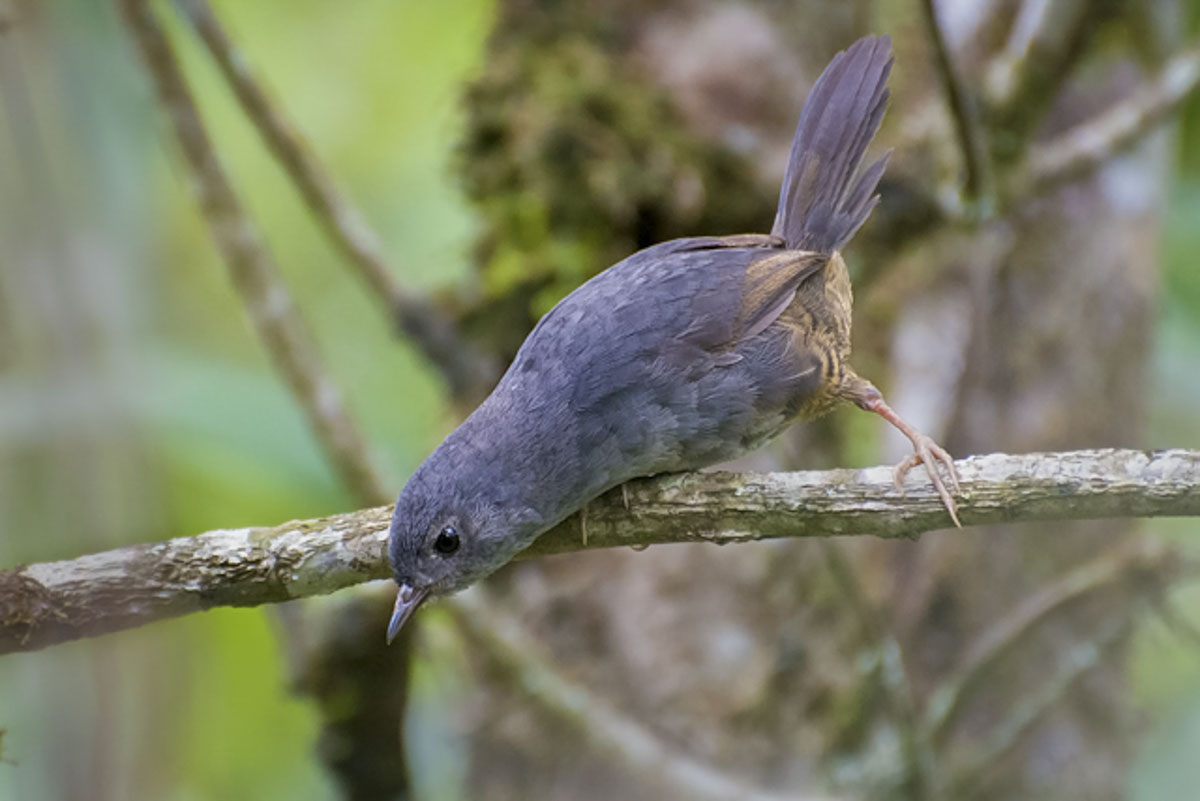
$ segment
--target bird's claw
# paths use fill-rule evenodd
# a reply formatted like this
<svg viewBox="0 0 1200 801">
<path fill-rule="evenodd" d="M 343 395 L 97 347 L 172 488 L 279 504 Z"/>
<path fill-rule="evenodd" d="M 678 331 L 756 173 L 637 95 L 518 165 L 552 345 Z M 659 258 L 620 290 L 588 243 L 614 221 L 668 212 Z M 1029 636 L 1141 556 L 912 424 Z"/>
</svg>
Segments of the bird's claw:
<svg viewBox="0 0 1200 801">
<path fill-rule="evenodd" d="M 895 466 L 894 480 L 898 488 L 903 493 L 903 479 L 907 472 L 915 466 L 923 464 L 933 485 L 956 527 L 962 527 L 957 515 L 957 506 L 950 489 L 956 493 L 960 491 L 960 485 L 954 461 L 948 452 L 939 445 L 929 436 L 919 433 L 911 438 L 915 451 Z M 938 469 L 939 462 L 945 469 L 949 477 L 949 487 Z"/>
</svg>

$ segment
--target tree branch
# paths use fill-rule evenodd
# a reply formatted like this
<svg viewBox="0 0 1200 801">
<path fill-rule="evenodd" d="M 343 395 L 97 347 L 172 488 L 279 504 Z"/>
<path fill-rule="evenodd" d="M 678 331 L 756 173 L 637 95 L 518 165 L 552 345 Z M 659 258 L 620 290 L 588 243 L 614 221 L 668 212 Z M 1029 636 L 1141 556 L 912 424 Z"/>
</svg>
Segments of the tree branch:
<svg viewBox="0 0 1200 801">
<path fill-rule="evenodd" d="M 383 301 L 389 315 L 394 314 L 402 332 L 411 339 L 431 364 L 441 372 L 455 398 L 479 398 L 485 395 L 498 375 L 499 369 L 460 336 L 453 322 L 427 300 L 407 294 L 395 278 L 385 256 L 381 240 L 362 215 L 344 196 L 310 153 L 300 133 L 272 101 L 251 70 L 246 59 L 205 0 L 176 0 L 176 3 L 214 59 L 240 105 L 336 247 L 340 249 L 368 287 Z"/>
<path fill-rule="evenodd" d="M 1025 0 L 1014 24 L 1004 51 L 990 63 L 986 79 L 991 116 L 996 134 L 1006 156 L 1018 155 L 1071 72 L 1071 68 L 1083 53 L 1090 21 L 1096 13 L 1095 0 Z"/>
<path fill-rule="evenodd" d="M 268 527 L 220 530 L 164 542 L 131 546 L 59 562 L 34 564 L 0 572 L 0 653 L 33 650 L 69 640 L 120 630 L 217 606 L 254 606 L 332 592 L 364 581 L 389 577 L 385 548 L 391 508 L 377 507 L 344 514 Z M 581 531 L 581 515 L 574 515 L 541 537 L 523 557 L 603 548 L 683 542 L 737 543 L 767 538 L 860 535 L 907 537 L 948 526 L 946 513 L 932 487 L 914 475 L 905 483 L 906 497 L 893 484 L 890 466 L 863 469 L 761 474 L 689 473 L 634 481 L 588 504 L 586 546 Z M 977 456 L 957 462 L 963 489 L 958 501 L 964 526 L 1071 519 L 1200 515 L 1200 451 L 1097 450 L 1046 454 Z"/>
<path fill-rule="evenodd" d="M 305 326 L 258 230 L 247 217 L 213 148 L 172 47 L 147 0 L 119 0 L 128 29 L 141 54 L 146 71 L 170 119 L 203 214 L 235 287 L 266 349 L 304 411 L 319 442 L 349 489 L 363 502 L 375 502 L 389 496 L 370 463 L 365 443 L 347 412 L 337 388 L 324 369 L 310 331 Z"/>
<path fill-rule="evenodd" d="M 1008 614 L 991 625 L 965 650 L 963 663 L 931 692 L 924 724 L 935 747 L 943 747 L 962 709 L 993 669 L 1009 654 L 1017 650 L 1043 622 L 1072 602 L 1106 589 L 1159 573 L 1169 566 L 1175 554 L 1157 541 L 1121 542 L 1093 560 L 1071 570 L 1035 591 Z"/>
<path fill-rule="evenodd" d="M 1184 101 L 1200 87 L 1200 43 L 1171 58 L 1155 77 L 1109 109 L 1046 142 L 1032 147 L 1025 162 L 1013 171 L 1006 182 L 1003 200 L 1010 206 L 1016 199 L 1045 192 L 1099 168 L 1123 150 L 1133 146 L 1158 126 L 1170 118 Z"/>
<path fill-rule="evenodd" d="M 954 64 L 938 18 L 935 0 L 922 0 L 923 19 L 947 102 L 954 124 L 964 164 L 965 179 L 963 189 L 966 201 L 970 204 L 981 202 L 985 205 L 991 202 L 992 184 L 989 153 L 984 131 L 975 101 L 968 90 Z"/>
<path fill-rule="evenodd" d="M 643 778 L 676 791 L 678 796 L 699 800 L 736 799 L 745 801 L 833 801 L 825 796 L 783 793 L 757 788 L 747 781 L 694 758 L 668 742 L 585 687 L 568 679 L 555 667 L 538 642 L 528 635 L 514 618 L 500 610 L 479 588 L 455 597 L 450 605 L 455 622 L 471 639 L 482 645 L 489 658 L 514 677 L 517 685 L 532 699 L 583 734 L 594 747 L 619 760 L 622 765 Z"/>
<path fill-rule="evenodd" d="M 1131 611 L 1123 611 L 1114 618 L 1104 621 L 1095 636 L 1073 646 L 1060 664 L 1052 667 L 1043 683 L 1029 692 L 988 734 L 976 752 L 969 755 L 950 773 L 942 792 L 943 798 L 969 798 L 974 796 L 977 786 L 1004 758 L 1027 738 L 1041 721 L 1088 672 L 1102 663 L 1107 653 L 1128 636 L 1136 620 Z"/>
</svg>

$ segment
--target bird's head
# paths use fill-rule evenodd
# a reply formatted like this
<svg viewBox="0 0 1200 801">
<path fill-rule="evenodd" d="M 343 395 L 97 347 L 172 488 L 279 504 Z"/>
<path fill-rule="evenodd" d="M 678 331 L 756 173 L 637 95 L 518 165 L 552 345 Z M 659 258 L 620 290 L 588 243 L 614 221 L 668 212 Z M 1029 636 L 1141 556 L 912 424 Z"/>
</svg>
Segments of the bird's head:
<svg viewBox="0 0 1200 801">
<path fill-rule="evenodd" d="M 493 498 L 486 488 L 469 492 L 463 490 L 460 482 L 441 480 L 428 461 L 410 480 L 400 494 L 393 513 L 388 545 L 389 559 L 399 591 L 387 635 L 389 643 L 421 604 L 428 598 L 453 593 L 487 576 L 509 561 L 546 529 L 540 516 L 523 505 Z"/>
</svg>

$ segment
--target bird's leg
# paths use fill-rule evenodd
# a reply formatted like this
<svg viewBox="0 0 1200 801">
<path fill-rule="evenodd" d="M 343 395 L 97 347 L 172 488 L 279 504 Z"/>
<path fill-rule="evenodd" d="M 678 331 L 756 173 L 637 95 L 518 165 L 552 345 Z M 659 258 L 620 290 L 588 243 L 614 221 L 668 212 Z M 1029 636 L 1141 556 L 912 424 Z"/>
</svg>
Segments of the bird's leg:
<svg viewBox="0 0 1200 801">
<path fill-rule="evenodd" d="M 902 482 L 907 471 L 919 464 L 924 465 L 931 481 L 955 525 L 961 528 L 961 524 L 957 516 L 957 507 L 951 493 L 951 488 L 957 493 L 960 488 L 957 473 L 952 457 L 930 437 L 918 431 L 899 416 L 884 400 L 881 393 L 874 385 L 853 373 L 842 383 L 842 395 L 864 410 L 878 414 L 902 432 L 913 444 L 914 452 L 895 466 L 895 482 L 902 489 Z M 944 466 L 949 476 L 948 485 L 937 469 L 938 463 Z"/>
</svg>

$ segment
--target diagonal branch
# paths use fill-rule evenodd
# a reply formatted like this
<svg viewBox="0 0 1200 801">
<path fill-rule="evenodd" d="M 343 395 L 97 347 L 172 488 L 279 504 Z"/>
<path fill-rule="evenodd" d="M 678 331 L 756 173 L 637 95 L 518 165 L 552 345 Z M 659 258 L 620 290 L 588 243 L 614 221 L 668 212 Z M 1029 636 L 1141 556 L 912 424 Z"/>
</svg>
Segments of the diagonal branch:
<svg viewBox="0 0 1200 801">
<path fill-rule="evenodd" d="M 391 508 L 377 507 L 335 516 L 266 527 L 224 530 L 0 572 L 0 653 L 33 650 L 65 641 L 110 632 L 218 606 L 253 606 L 321 594 L 390 575 L 384 552 Z M 864 469 L 761 474 L 689 473 L 635 481 L 589 503 L 587 544 L 583 544 L 578 514 L 545 534 L 526 552 L 525 557 L 601 548 L 682 542 L 741 543 L 765 538 L 863 535 L 906 538 L 949 525 L 937 492 L 914 476 L 906 484 L 907 497 L 894 487 L 890 466 Z M 956 463 L 963 484 L 958 508 L 964 525 L 1094 518 L 1200 515 L 1200 451 L 1097 450 L 1046 454 L 977 456 Z"/>
<path fill-rule="evenodd" d="M 1005 187 L 1005 198 L 1012 199 L 1042 193 L 1101 167 L 1121 151 L 1134 145 L 1173 115 L 1184 101 L 1200 88 L 1200 44 L 1195 44 L 1169 60 L 1155 77 L 1104 112 L 1044 143 L 1032 147 L 1023 167 L 1014 170 Z"/>
<path fill-rule="evenodd" d="M 266 145 L 278 160 L 311 210 L 326 229 L 333 242 L 347 255 L 365 283 L 391 310 L 404 294 L 386 262 L 380 239 L 357 209 L 348 204 L 319 163 L 308 154 L 308 146 L 297 129 L 278 109 L 253 73 L 244 54 L 231 39 L 206 0 L 176 0 L 175 4 L 208 49 L 245 114 L 254 125 Z"/>
<path fill-rule="evenodd" d="M 695 759 L 657 736 L 650 730 L 583 686 L 566 679 L 553 665 L 538 643 L 523 631 L 519 623 L 476 589 L 456 597 L 448 604 L 459 628 L 484 646 L 488 657 L 513 676 L 526 694 L 560 719 L 573 725 L 597 748 L 619 759 L 622 764 L 648 780 L 677 791 L 678 796 L 693 799 L 738 799 L 744 801 L 820 801 L 824 796 L 779 793 L 757 788 L 742 779 Z"/>
<path fill-rule="evenodd" d="M 1069 75 L 1072 67 L 1082 54 L 1096 14 L 1096 0 L 1024 0 L 1004 49 L 989 65 L 986 81 L 990 115 L 998 139 L 1006 145 L 1001 156 L 1014 157 L 1020 153 Z"/>
<path fill-rule="evenodd" d="M 231 280 L 272 360 L 303 409 L 318 440 L 348 488 L 362 503 L 377 503 L 388 496 L 369 461 L 365 444 L 344 406 L 339 391 L 325 371 L 309 330 L 303 323 L 260 234 L 247 217 L 214 150 L 171 45 L 147 0 L 121 0 L 120 4 L 131 35 L 162 104 L 171 121 L 205 219 L 230 274 Z"/>
<path fill-rule="evenodd" d="M 997 217 L 1009 214 L 1024 201 L 1049 192 L 1069 182 L 1084 178 L 1103 167 L 1123 151 L 1136 145 L 1175 114 L 1183 103 L 1200 91 L 1200 41 L 1195 41 L 1170 60 L 1138 89 L 1106 110 L 1044 142 L 1017 147 L 1012 137 L 1007 137 L 1008 146 L 1021 151 L 1008 154 L 1009 159 L 994 177 L 993 209 L 970 208 L 945 192 L 928 193 L 914 186 L 907 187 L 930 212 L 919 224 L 899 229 L 889 240 L 893 250 L 902 245 L 912 252 L 946 229 L 945 223 L 954 226 L 971 225 L 978 222 L 978 212 L 989 211 Z M 909 111 L 910 119 L 918 119 L 926 113 L 926 106 Z M 956 144 L 943 135 L 938 140 L 938 147 L 949 148 Z M 879 297 L 887 296 L 889 309 L 901 304 L 884 291 Z M 905 146 L 912 147 L 922 140 L 914 136 Z M 994 146 L 997 138 L 993 123 L 990 141 Z M 864 279 L 879 278 L 874 272 L 866 272 Z M 898 286 L 904 283 L 893 276 L 891 283 Z"/>
<path fill-rule="evenodd" d="M 966 651 L 963 664 L 931 693 L 924 724 L 935 746 L 941 746 L 949 736 L 962 708 L 994 668 L 1009 654 L 1015 651 L 1050 616 L 1078 599 L 1169 567 L 1175 558 L 1175 553 L 1156 542 L 1140 541 L 1132 544 L 1122 543 L 1093 560 L 1069 571 L 1037 590 L 1008 614 L 985 630 Z"/>
<path fill-rule="evenodd" d="M 1122 610 L 1115 618 L 1104 621 L 1091 639 L 1076 644 L 1069 649 L 1064 660 L 1050 670 L 1044 682 L 1024 696 L 994 728 L 975 752 L 964 758 L 946 778 L 942 798 L 976 798 L 978 785 L 1003 758 L 1021 745 L 1050 711 L 1060 704 L 1063 698 L 1090 671 L 1102 663 L 1107 653 L 1127 637 L 1134 627 L 1135 617 L 1131 610 Z"/>
<path fill-rule="evenodd" d="M 499 369 L 459 335 L 453 321 L 427 300 L 406 294 L 390 268 L 380 238 L 357 209 L 347 200 L 311 154 L 300 133 L 276 105 L 251 70 L 246 59 L 205 0 L 176 0 L 177 5 L 211 54 L 240 105 L 336 247 L 340 249 L 368 287 L 382 300 L 389 315 L 395 314 L 398 325 L 445 378 L 455 399 L 477 399 L 487 393 Z"/>
<path fill-rule="evenodd" d="M 922 0 L 923 21 L 934 53 L 937 69 L 951 114 L 964 163 L 965 178 L 964 193 L 968 203 L 988 203 L 992 190 L 990 159 L 985 134 L 975 101 L 962 80 L 960 71 L 956 69 L 937 14 L 935 0 Z"/>
</svg>

